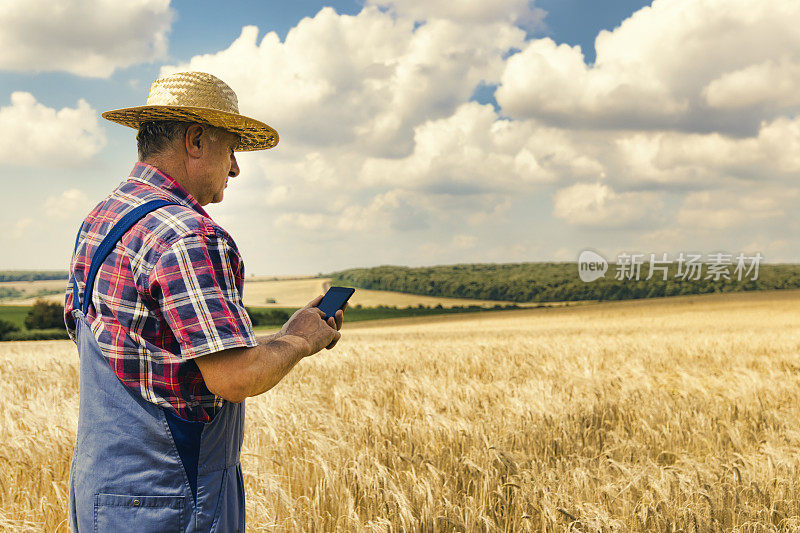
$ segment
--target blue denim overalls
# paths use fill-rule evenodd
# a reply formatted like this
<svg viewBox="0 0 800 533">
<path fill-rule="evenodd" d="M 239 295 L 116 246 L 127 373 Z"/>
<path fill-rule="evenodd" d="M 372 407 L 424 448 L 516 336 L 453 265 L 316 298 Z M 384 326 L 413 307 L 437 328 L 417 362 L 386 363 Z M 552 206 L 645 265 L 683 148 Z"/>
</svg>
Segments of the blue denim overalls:
<svg viewBox="0 0 800 533">
<path fill-rule="evenodd" d="M 78 432 L 69 481 L 70 519 L 73 532 L 169 532 L 244 531 L 245 519 L 244 488 L 240 460 L 240 451 L 243 438 L 244 404 L 226 402 L 209 423 L 188 421 L 178 417 L 173 410 L 167 410 L 147 401 L 120 381 L 103 355 L 85 316 L 90 302 L 95 277 L 100 266 L 121 237 L 129 228 L 150 211 L 174 203 L 155 199 L 134 209 L 115 225 L 95 252 L 86 280 L 82 307 L 76 280 L 73 276 L 73 315 L 76 323 L 75 335 L 80 359 Z"/>
</svg>

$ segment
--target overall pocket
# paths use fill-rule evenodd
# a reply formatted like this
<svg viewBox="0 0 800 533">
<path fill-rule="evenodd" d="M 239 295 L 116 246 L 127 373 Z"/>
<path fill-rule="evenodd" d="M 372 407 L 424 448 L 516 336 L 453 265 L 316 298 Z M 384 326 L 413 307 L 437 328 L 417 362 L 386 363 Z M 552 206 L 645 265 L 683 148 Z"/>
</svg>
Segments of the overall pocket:
<svg viewBox="0 0 800 533">
<path fill-rule="evenodd" d="M 127 531 L 163 533 L 182 532 L 184 509 L 186 504 L 184 496 L 126 495 L 106 494 L 100 493 L 95 495 L 94 524 L 95 533 Z"/>
</svg>

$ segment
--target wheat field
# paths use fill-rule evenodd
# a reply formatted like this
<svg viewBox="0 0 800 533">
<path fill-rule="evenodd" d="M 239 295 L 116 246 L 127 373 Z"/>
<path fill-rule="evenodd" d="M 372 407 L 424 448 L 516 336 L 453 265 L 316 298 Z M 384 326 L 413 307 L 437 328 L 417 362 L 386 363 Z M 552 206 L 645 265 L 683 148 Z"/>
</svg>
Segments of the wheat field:
<svg viewBox="0 0 800 533">
<path fill-rule="evenodd" d="M 391 321 L 346 325 L 338 347 L 304 360 L 272 391 L 248 401 L 244 461 L 249 531 L 800 531 L 800 291 L 659 299 L 655 300 Z M 67 479 L 76 423 L 78 369 L 74 347 L 68 342 L 0 343 L 0 529 L 18 531 L 66 531 Z"/>
</svg>

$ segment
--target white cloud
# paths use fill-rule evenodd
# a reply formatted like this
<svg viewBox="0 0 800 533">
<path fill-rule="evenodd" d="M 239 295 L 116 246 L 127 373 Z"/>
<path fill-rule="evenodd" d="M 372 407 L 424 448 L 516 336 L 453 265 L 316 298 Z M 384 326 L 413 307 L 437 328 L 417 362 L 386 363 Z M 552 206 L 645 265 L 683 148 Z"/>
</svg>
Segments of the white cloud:
<svg viewBox="0 0 800 533">
<path fill-rule="evenodd" d="M 367 160 L 361 172 L 361 180 L 366 184 L 396 183 L 401 180 L 404 186 L 436 193 L 465 194 L 519 190 L 553 181 L 564 175 L 574 176 L 595 175 L 603 171 L 598 162 L 579 151 L 564 132 L 549 128 L 540 128 L 529 122 L 500 119 L 490 105 L 481 105 L 473 102 L 461 105 L 452 116 L 441 119 L 428 121 L 415 128 L 413 153 L 404 158 L 372 158 Z"/>
<path fill-rule="evenodd" d="M 533 6 L 531 0 L 494 0 L 490 2 L 481 0 L 368 0 L 368 4 L 387 8 L 399 15 L 423 21 L 433 18 L 442 18 L 470 24 L 487 24 L 497 22 L 515 24 L 528 29 L 540 28 L 545 12 Z"/>
<path fill-rule="evenodd" d="M 694 192 L 687 195 L 676 216 L 677 222 L 683 226 L 698 227 L 716 230 L 724 230 L 753 224 L 763 220 L 784 218 L 786 208 L 795 205 L 800 195 L 800 189 L 773 188 L 769 191 L 758 188 L 733 191 L 719 190 L 707 190 Z"/>
<path fill-rule="evenodd" d="M 11 96 L 11 106 L 0 107 L 0 163 L 11 165 L 46 166 L 69 166 L 84 162 L 96 154 L 105 144 L 105 136 L 98 123 L 98 114 L 84 99 L 79 100 L 76 108 L 63 108 L 57 111 L 38 103 L 32 94 L 25 92 L 13 92 Z"/>
<path fill-rule="evenodd" d="M 615 146 L 606 153 L 608 165 L 614 168 L 616 176 L 628 177 L 620 181 L 632 181 L 658 183 L 665 185 L 704 186 L 720 185 L 734 179 L 760 182 L 778 180 L 791 182 L 795 181 L 800 170 L 800 117 L 792 118 L 781 117 L 769 122 L 763 122 L 756 136 L 743 138 L 737 138 L 716 133 L 702 134 L 689 134 L 678 132 L 646 132 L 624 133 L 611 137 Z"/>
<path fill-rule="evenodd" d="M 474 248 L 477 243 L 478 239 L 475 235 L 465 234 L 457 234 L 453 236 L 452 243 L 452 247 L 459 249 L 467 249 Z"/>
<path fill-rule="evenodd" d="M 580 49 L 545 39 L 525 40 L 524 28 L 541 21 L 541 12 L 526 0 L 475 1 L 371 0 L 357 16 L 339 15 L 331 7 L 299 22 L 284 39 L 249 26 L 225 49 L 162 68 L 162 74 L 187 69 L 209 70 L 236 89 L 243 112 L 272 124 L 282 134 L 276 150 L 240 154 L 241 176 L 227 189 L 225 203 L 209 209 L 231 229 L 248 260 L 249 271 L 285 273 L 326 270 L 332 264 L 351 266 L 385 262 L 424 264 L 457 261 L 573 259 L 587 243 L 600 249 L 683 250 L 746 249 L 742 243 L 772 244 L 782 257 L 796 257 L 798 248 L 780 237 L 798 229 L 797 179 L 800 174 L 800 94 L 800 4 L 791 0 L 655 0 L 616 28 L 597 37 L 597 62 L 588 65 Z M 0 1 L 0 67 L 9 70 L 61 70 L 89 76 L 106 76 L 126 65 L 163 56 L 170 17 L 167 0 L 119 3 L 79 0 L 47 4 L 17 0 Z M 71 177 L 104 147 L 105 138 L 94 109 L 81 99 L 73 108 L 51 109 L 27 93 L 17 92 L 0 112 L 0 163 L 7 165 L 56 165 Z M 76 228 L 61 223 L 79 219 L 90 206 L 82 190 L 54 187 L 51 196 L 11 216 L 10 233 L 38 242 L 58 233 L 66 247 Z M 469 101 L 478 86 L 498 84 L 500 110 Z"/>
<path fill-rule="evenodd" d="M 791 119 L 794 94 L 796 34 L 787 25 L 798 11 L 793 6 L 732 0 L 723 7 L 719 0 L 657 0 L 612 31 L 597 36 L 597 63 L 588 66 L 579 48 L 540 39 L 523 42 L 523 33 L 511 23 L 533 7 L 528 2 L 505 0 L 494 3 L 399 0 L 375 0 L 356 16 L 338 15 L 329 7 L 291 29 L 283 43 L 274 32 L 259 38 L 257 27 L 247 27 L 227 49 L 163 69 L 161 74 L 186 69 L 208 70 L 226 80 L 238 93 L 242 111 L 267 121 L 282 133 L 278 149 L 252 155 L 223 209 L 233 218 L 244 209 L 265 213 L 263 228 L 274 228 L 275 238 L 294 243 L 310 242 L 307 254 L 313 254 L 328 240 L 348 240 L 350 250 L 359 242 L 394 243 L 381 251 L 364 246 L 364 257 L 407 257 L 408 264 L 433 256 L 465 257 L 479 249 L 482 257 L 516 257 L 539 252 L 502 239 L 510 225 L 525 220 L 543 227 L 563 221 L 583 231 L 615 227 L 614 237 L 649 246 L 648 235 L 670 236 L 669 243 L 730 244 L 737 236 L 719 237 L 739 215 L 760 229 L 796 215 L 780 200 L 778 182 L 791 183 L 800 171 L 800 120 Z M 468 101 L 478 85 L 502 82 L 496 95 L 503 111 Z M 759 201 L 743 206 L 732 201 L 738 193 Z M 406 255 L 391 247 L 422 242 Z M 545 209 L 522 216 L 527 201 Z M 575 256 L 560 242 L 559 257 Z M 737 226 L 751 238 L 756 229 Z M 722 199 L 716 191 L 739 191 Z M 757 47 L 746 44 L 747 38 L 761 40 Z M 523 52 L 506 57 L 515 46 Z M 610 244 L 623 250 L 628 243 Z"/>
<path fill-rule="evenodd" d="M 752 133 L 763 119 L 797 107 L 797 65 L 800 60 L 800 2 L 754 0 L 655 0 L 651 7 L 644 7 L 612 31 L 601 31 L 596 40 L 596 63 L 587 65 L 578 47 L 558 46 L 548 39 L 531 40 L 521 53 L 509 58 L 496 97 L 505 112 L 516 117 L 539 117 L 561 124 L 632 129 L 673 128 L 707 132 L 711 127 L 723 133 Z M 763 116 L 765 102 L 769 102 L 771 115 Z M 760 74 L 769 76 L 767 83 L 757 79 Z"/>
<path fill-rule="evenodd" d="M 49 217 L 62 220 L 67 219 L 74 219 L 81 215 L 85 215 L 90 211 L 94 204 L 83 191 L 74 188 L 63 191 L 59 196 L 49 196 L 44 203 L 44 214 Z"/>
<path fill-rule="evenodd" d="M 324 212 L 308 213 L 295 211 L 282 214 L 276 217 L 275 226 L 280 229 L 287 230 L 346 232 L 367 232 L 384 231 L 388 229 L 401 232 L 427 228 L 427 219 L 435 210 L 435 206 L 430 199 L 418 194 L 400 189 L 393 189 L 374 196 L 366 206 L 353 203 L 342 210 L 328 209 Z"/>
<path fill-rule="evenodd" d="M 554 206 L 553 215 L 573 225 L 582 226 L 609 227 L 618 227 L 627 225 L 651 216 L 662 208 L 662 203 L 658 198 L 657 194 L 650 192 L 635 192 L 617 193 L 607 185 L 599 183 L 580 183 L 558 190 L 554 197 Z"/>
<path fill-rule="evenodd" d="M 64 190 L 60 193 L 49 196 L 42 202 L 36 205 L 24 204 L 24 215 L 12 222 L 6 237 L 15 246 L 34 246 L 52 254 L 53 258 L 68 259 L 71 253 L 76 233 L 81 222 L 95 204 L 82 190 L 74 188 Z M 49 239 L 53 239 L 52 245 L 46 244 Z M 48 255 L 40 250 L 39 255 Z"/>
<path fill-rule="evenodd" d="M 282 150 L 272 150 L 265 152 L 243 152 L 237 157 L 242 173 L 226 191 L 226 200 L 220 208 L 234 210 L 245 205 L 269 208 L 269 212 L 278 213 L 289 211 L 318 213 L 322 211 L 334 213 L 348 208 L 361 187 L 356 178 L 357 170 L 363 163 L 363 156 L 334 148 L 324 148 L 307 152 L 296 147 L 286 147 Z M 321 206 L 320 197 L 325 199 Z M 235 207 L 234 202 L 243 204 Z"/>
<path fill-rule="evenodd" d="M 14 240 L 22 239 L 25 235 L 27 230 L 35 223 L 34 219 L 29 217 L 25 217 L 20 219 L 15 222 L 11 228 L 10 234 L 10 238 Z"/>
<path fill-rule="evenodd" d="M 129 1 L 107 0 L 4 0 L 0 5 L 0 69 L 19 71 L 63 71 L 86 77 L 108 77 L 117 69 L 163 57 L 167 49 L 167 36 L 173 16 L 169 6 L 169 0 L 141 0 Z"/>
<path fill-rule="evenodd" d="M 203 70 L 219 76 L 237 92 L 241 110 L 267 122 L 280 132 L 282 145 L 331 146 L 344 147 L 364 153 L 397 156 L 410 151 L 413 127 L 425 120 L 447 116 L 459 105 L 468 100 L 479 83 L 497 83 L 503 67 L 503 55 L 523 42 L 525 32 L 511 25 L 465 26 L 441 18 L 415 28 L 414 21 L 397 18 L 368 5 L 357 16 L 339 15 L 331 8 L 324 8 L 315 17 L 304 19 L 289 31 L 283 43 L 275 33 L 268 33 L 258 42 L 258 28 L 247 26 L 230 47 L 215 54 L 195 56 L 188 63 L 162 68 L 162 74 L 183 70 Z"/>
<path fill-rule="evenodd" d="M 481 198 L 480 206 L 466 216 L 466 221 L 469 225 L 474 227 L 481 226 L 487 226 L 490 224 L 501 225 L 508 222 L 508 213 L 511 207 L 511 199 L 509 196 L 495 195 L 487 195 L 488 197 Z"/>
<path fill-rule="evenodd" d="M 668 252 L 674 257 L 681 252 L 709 253 L 719 251 L 735 254 L 742 253 L 751 255 L 760 250 L 767 262 L 797 262 L 797 249 L 786 236 L 795 234 L 800 222 L 796 214 L 796 207 L 800 198 L 800 188 L 766 183 L 741 183 L 729 187 L 695 191 L 682 196 L 678 205 L 665 213 L 665 224 L 658 228 L 637 233 L 629 237 L 627 248 L 657 253 Z"/>
<path fill-rule="evenodd" d="M 644 227 L 653 234 L 679 222 L 678 236 L 668 241 L 680 249 L 680 236 L 701 235 L 704 243 L 718 244 L 704 232 L 721 231 L 735 215 L 761 227 L 778 217 L 790 218 L 793 213 L 784 206 L 777 210 L 749 208 L 732 215 L 738 207 L 698 204 L 699 199 L 686 189 L 748 183 L 752 190 L 735 193 L 750 198 L 759 198 L 759 205 L 783 195 L 779 187 L 767 187 L 761 195 L 752 193 L 783 176 L 790 182 L 800 162 L 800 122 L 783 118 L 764 125 L 758 136 L 741 139 L 718 134 L 690 134 L 678 132 L 586 132 L 542 126 L 533 121 L 500 119 L 491 107 L 472 102 L 461 106 L 449 117 L 424 122 L 415 129 L 414 149 L 409 156 L 395 159 L 368 157 L 328 147 L 308 153 L 267 154 L 258 160 L 266 180 L 252 184 L 266 187 L 266 202 L 271 210 L 280 213 L 274 224 L 284 233 L 302 241 L 304 232 L 362 235 L 398 235 L 402 229 L 424 229 L 424 236 L 449 231 L 461 236 L 464 228 L 487 227 L 501 231 L 512 221 L 508 213 L 527 199 L 554 190 L 552 216 L 576 227 L 619 228 L 631 232 Z M 464 241 L 451 237 L 442 241 L 453 254 Z M 635 238 L 636 242 L 652 247 L 644 232 Z M 671 212 L 663 208 L 668 197 L 678 203 Z M 479 237 L 481 254 L 489 254 L 485 237 Z M 531 214 L 531 218 L 551 225 L 552 220 Z M 359 201 L 360 191 L 377 191 Z M 699 224 L 707 218 L 704 231 Z"/>
<path fill-rule="evenodd" d="M 763 262 L 778 263 L 798 263 L 793 251 L 794 242 L 790 240 L 780 238 L 775 240 L 773 236 L 762 236 L 758 240 L 752 241 L 741 249 L 749 251 L 753 256 L 756 252 L 760 252 L 764 258 Z"/>
<path fill-rule="evenodd" d="M 551 258 L 555 261 L 576 261 L 576 251 L 572 249 L 561 247 L 553 252 L 553 257 Z"/>
<path fill-rule="evenodd" d="M 738 160 L 741 165 L 749 164 L 751 173 L 759 173 L 762 177 L 772 172 L 784 174 L 795 181 L 800 170 L 800 117 L 781 117 L 771 122 L 763 124 L 755 140 L 745 139 L 738 146 L 741 150 Z"/>
<path fill-rule="evenodd" d="M 782 108 L 793 107 L 800 104 L 800 62 L 790 60 L 785 57 L 778 60 L 769 59 L 761 63 L 748 66 L 742 69 L 727 73 L 712 81 L 703 90 L 703 94 L 708 104 L 713 108 L 732 109 L 746 108 L 761 105 Z"/>
<path fill-rule="evenodd" d="M 442 18 L 417 25 L 413 21 L 369 6 L 356 16 L 339 15 L 327 7 L 290 30 L 283 42 L 272 32 L 259 39 L 257 27 L 246 27 L 231 46 L 215 54 L 194 57 L 187 64 L 165 67 L 161 74 L 187 69 L 205 70 L 222 78 L 238 93 L 241 111 L 264 120 L 279 131 L 282 140 L 276 149 L 242 161 L 255 171 L 227 193 L 243 209 L 261 210 L 280 236 L 302 242 L 313 235 L 415 235 L 424 230 L 441 234 L 448 225 L 506 212 L 509 204 L 502 194 L 481 192 L 475 185 L 484 180 L 486 189 L 494 189 L 500 171 L 489 172 L 485 159 L 500 161 L 515 174 L 503 179 L 532 181 L 553 179 L 537 166 L 541 151 L 527 146 L 530 127 L 507 128 L 490 107 L 467 103 L 478 84 L 498 82 L 506 52 L 524 42 L 524 31 L 498 19 L 489 24 L 466 24 Z M 440 159 L 460 142 L 434 138 L 435 146 L 427 146 L 437 133 L 459 135 L 470 161 L 481 162 L 478 172 L 465 163 L 458 167 L 468 174 L 434 179 L 434 173 L 406 175 L 406 167 L 419 165 L 432 149 L 431 159 Z M 374 176 L 366 165 L 386 165 L 399 156 L 398 174 Z M 570 166 L 582 158 L 566 152 L 556 159 Z M 465 197 L 449 186 L 475 188 Z"/>
<path fill-rule="evenodd" d="M 609 117 L 628 120 L 642 114 L 650 116 L 669 117 L 686 109 L 686 103 L 672 98 L 666 86 L 660 80 L 643 76 L 640 71 L 615 66 L 612 72 L 601 72 L 599 66 L 592 69 L 586 65 L 579 46 L 558 45 L 549 38 L 532 40 L 522 52 L 509 58 L 496 97 L 504 111 L 516 117 L 555 117 L 574 122 Z"/>
</svg>

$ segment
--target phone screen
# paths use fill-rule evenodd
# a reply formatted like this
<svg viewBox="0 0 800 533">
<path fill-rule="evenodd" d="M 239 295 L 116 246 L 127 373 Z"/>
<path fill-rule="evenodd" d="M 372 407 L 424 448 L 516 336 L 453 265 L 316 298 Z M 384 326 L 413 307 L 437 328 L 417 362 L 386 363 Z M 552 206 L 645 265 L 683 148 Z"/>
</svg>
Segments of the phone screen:
<svg viewBox="0 0 800 533">
<path fill-rule="evenodd" d="M 343 287 L 331 286 L 325 294 L 317 307 L 325 313 L 326 317 L 333 317 L 338 309 L 339 311 L 345 303 L 355 291 L 355 289 Z"/>
</svg>

